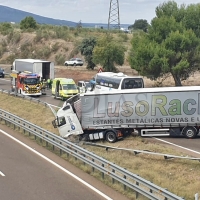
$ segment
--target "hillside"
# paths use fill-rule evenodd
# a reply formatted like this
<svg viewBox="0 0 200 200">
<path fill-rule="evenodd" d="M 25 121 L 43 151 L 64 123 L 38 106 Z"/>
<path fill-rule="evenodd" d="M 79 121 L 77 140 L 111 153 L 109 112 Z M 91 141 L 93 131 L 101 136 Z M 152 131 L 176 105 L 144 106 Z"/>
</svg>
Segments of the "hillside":
<svg viewBox="0 0 200 200">
<path fill-rule="evenodd" d="M 84 38 L 90 37 L 94 37 L 99 38 L 106 34 L 107 32 L 103 30 L 92 29 L 82 28 L 82 29 L 62 27 L 42 25 L 39 26 L 37 30 L 29 32 L 25 32 L 19 29 L 17 25 L 12 25 L 12 28 L 8 29 L 4 31 L 0 29 L 0 63 L 8 64 L 12 63 L 14 59 L 19 58 L 33 58 L 49 60 L 53 61 L 57 65 L 63 65 L 65 60 L 69 59 L 73 57 L 79 57 L 83 58 L 78 51 L 78 47 Z M 116 42 L 121 41 L 127 49 L 127 54 L 130 47 L 130 41 L 133 35 L 120 32 L 112 32 L 113 36 L 116 40 Z"/>
<path fill-rule="evenodd" d="M 42 24 L 55 25 L 72 27 L 76 27 L 78 22 L 75 22 L 64 20 L 50 18 L 38 15 L 28 12 L 23 11 L 5 6 L 1 5 L 0 6 L 0 22 L 9 22 L 20 23 L 21 20 L 28 16 L 30 16 L 34 18 L 38 24 Z M 85 27 L 92 27 L 94 28 L 95 26 L 107 28 L 107 24 L 99 23 L 82 23 L 82 26 Z M 128 24 L 121 24 L 122 27 L 126 28 L 130 25 Z"/>
</svg>

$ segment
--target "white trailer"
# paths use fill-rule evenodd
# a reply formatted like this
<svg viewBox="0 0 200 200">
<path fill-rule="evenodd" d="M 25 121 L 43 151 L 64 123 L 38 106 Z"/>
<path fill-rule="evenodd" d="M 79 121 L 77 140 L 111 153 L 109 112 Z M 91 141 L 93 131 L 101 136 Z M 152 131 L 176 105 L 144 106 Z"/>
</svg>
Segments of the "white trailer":
<svg viewBox="0 0 200 200">
<path fill-rule="evenodd" d="M 53 80 L 54 78 L 54 63 L 49 61 L 42 60 L 36 59 L 15 59 L 15 61 L 13 63 L 12 70 L 24 72 L 22 71 L 30 71 L 30 72 L 39 74 L 41 78 L 46 80 L 49 79 L 49 78 Z"/>
<path fill-rule="evenodd" d="M 154 135 L 158 136 L 165 135 L 181 135 L 187 138 L 195 138 L 199 132 L 200 122 L 200 86 L 188 86 L 186 87 L 173 87 L 151 88 L 142 88 L 139 90 L 132 89 L 126 90 L 97 93 L 89 93 L 81 94 L 72 98 L 65 102 L 62 108 L 58 110 L 56 119 L 52 122 L 54 127 L 58 127 L 61 136 L 65 138 L 72 134 L 79 135 L 88 140 L 105 139 L 110 142 L 114 142 L 119 138 L 136 129 L 142 136 L 147 135 L 151 136 Z"/>
</svg>

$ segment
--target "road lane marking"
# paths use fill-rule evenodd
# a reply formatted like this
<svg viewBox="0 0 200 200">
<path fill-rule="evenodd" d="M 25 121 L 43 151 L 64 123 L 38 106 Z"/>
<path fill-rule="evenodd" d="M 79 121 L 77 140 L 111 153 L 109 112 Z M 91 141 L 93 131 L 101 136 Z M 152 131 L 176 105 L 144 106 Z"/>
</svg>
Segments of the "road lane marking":
<svg viewBox="0 0 200 200">
<path fill-rule="evenodd" d="M 175 144 L 161 139 L 153 137 L 155 139 L 168 144 L 181 148 L 185 150 L 187 150 L 197 154 L 200 154 L 200 152 L 194 150 L 181 146 Z"/>
<path fill-rule="evenodd" d="M 23 143 L 17 139 L 10 135 L 6 132 L 1 129 L 0 128 L 0 132 L 1 132 L 8 137 L 12 139 L 16 142 L 20 144 L 31 151 L 39 156 L 53 165 L 62 170 L 62 171 L 66 173 L 86 186 L 98 194 L 103 197 L 107 200 L 113 200 L 113 199 L 109 197 L 102 192 L 97 189 L 91 185 L 74 174 L 64 168 L 48 158 L 35 150 L 27 145 Z"/>
<path fill-rule="evenodd" d="M 0 170 L 0 175 L 3 176 L 5 176 L 1 171 Z"/>
</svg>

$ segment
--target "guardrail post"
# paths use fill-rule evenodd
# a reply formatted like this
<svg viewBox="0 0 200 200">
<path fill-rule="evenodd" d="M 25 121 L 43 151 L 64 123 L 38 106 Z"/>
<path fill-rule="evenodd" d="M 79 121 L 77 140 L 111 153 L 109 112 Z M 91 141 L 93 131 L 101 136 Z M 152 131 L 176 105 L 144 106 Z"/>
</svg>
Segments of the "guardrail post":
<svg viewBox="0 0 200 200">
<path fill-rule="evenodd" d="M 77 161 L 77 157 L 75 157 L 76 162 Z M 77 150 L 75 150 L 75 153 L 77 153 Z"/>
<path fill-rule="evenodd" d="M 139 194 L 136 190 L 136 199 L 138 199 L 139 195 Z M 139 186 L 139 182 L 136 182 L 136 185 Z"/>
<path fill-rule="evenodd" d="M 52 148 L 53 152 L 55 148 L 53 144 Z M 54 137 L 53 140 L 54 141 L 55 141 Z"/>
<path fill-rule="evenodd" d="M 124 185 L 124 190 L 126 190 L 126 185 Z M 126 175 L 124 175 L 123 178 L 126 179 Z"/>
<path fill-rule="evenodd" d="M 93 173 L 95 169 L 93 166 L 92 169 Z M 94 162 L 94 159 L 92 159 L 92 162 Z"/>
<path fill-rule="evenodd" d="M 47 140 L 45 145 L 47 146 L 45 147 L 48 147 L 48 143 Z M 48 135 L 44 135 L 47 137 L 48 139 Z"/>
<path fill-rule="evenodd" d="M 42 143 L 42 138 L 40 138 L 40 143 Z M 42 132 L 39 133 L 42 135 Z"/>
<path fill-rule="evenodd" d="M 60 149 L 60 157 L 62 154 L 62 149 Z M 59 143 L 62 145 L 62 142 Z"/>
<path fill-rule="evenodd" d="M 112 184 L 116 183 L 115 182 L 115 179 L 113 177 L 112 179 Z M 112 169 L 112 172 L 115 173 L 115 171 L 116 170 Z"/>
<path fill-rule="evenodd" d="M 195 195 L 195 200 L 199 200 L 199 196 L 197 192 Z"/>
<path fill-rule="evenodd" d="M 84 167 L 86 163 L 84 161 L 83 163 Z M 83 157 L 85 158 L 86 157 L 84 153 Z"/>
<path fill-rule="evenodd" d="M 104 179 L 104 173 L 102 171 L 102 179 Z M 103 169 L 104 168 L 104 164 L 102 164 Z"/>
</svg>

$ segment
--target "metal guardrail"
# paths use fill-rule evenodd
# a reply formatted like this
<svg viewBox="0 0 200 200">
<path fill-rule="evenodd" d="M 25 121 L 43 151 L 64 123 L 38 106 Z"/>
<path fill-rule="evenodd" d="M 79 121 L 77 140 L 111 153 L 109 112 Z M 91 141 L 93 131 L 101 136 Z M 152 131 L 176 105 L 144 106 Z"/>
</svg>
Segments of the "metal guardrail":
<svg viewBox="0 0 200 200">
<path fill-rule="evenodd" d="M 81 161 L 85 164 L 85 163 L 92 167 L 93 170 L 97 169 L 103 174 L 102 178 L 106 175 L 112 178 L 112 184 L 115 180 L 121 183 L 124 187 L 124 189 L 127 187 L 132 189 L 135 191 L 136 199 L 138 198 L 140 194 L 152 200 L 183 200 L 184 198 L 178 196 L 172 193 L 167 190 L 156 185 L 144 179 L 137 175 L 132 173 L 125 169 L 96 155 L 95 154 L 84 149 L 78 145 L 73 143 L 58 136 L 42 128 L 12 114 L 1 109 L 0 110 L 0 120 L 4 120 L 7 125 L 13 124 L 15 130 L 16 126 L 17 127 L 35 136 L 35 140 L 37 137 L 46 142 L 46 145 L 50 144 L 53 145 L 53 148 L 56 147 L 61 151 L 67 153 L 67 155 L 70 155 Z"/>
<path fill-rule="evenodd" d="M 89 145 L 102 148 L 105 148 L 107 152 L 109 149 L 114 150 L 121 150 L 131 152 L 135 154 L 133 155 L 142 154 L 146 154 L 158 156 L 163 156 L 165 160 L 166 159 L 180 159 L 191 160 L 195 160 L 200 162 L 200 157 L 196 158 L 197 157 L 181 156 L 172 155 L 170 154 L 158 153 L 146 150 L 138 150 L 134 149 L 122 148 L 115 147 L 103 145 L 98 144 L 89 142 L 84 142 L 85 145 Z"/>
</svg>

